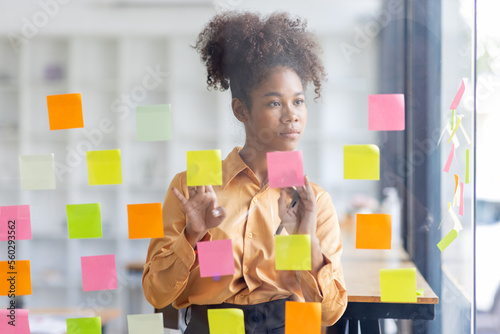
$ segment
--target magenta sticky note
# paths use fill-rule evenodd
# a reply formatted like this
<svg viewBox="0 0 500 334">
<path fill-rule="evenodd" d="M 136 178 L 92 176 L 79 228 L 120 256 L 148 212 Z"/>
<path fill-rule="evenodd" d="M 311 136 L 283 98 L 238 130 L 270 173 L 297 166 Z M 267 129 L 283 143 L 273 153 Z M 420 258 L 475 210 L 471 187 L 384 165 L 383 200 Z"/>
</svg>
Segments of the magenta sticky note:
<svg viewBox="0 0 500 334">
<path fill-rule="evenodd" d="M 0 206 L 0 241 L 7 241 L 9 236 L 11 240 L 23 240 L 32 239 L 31 225 L 30 214 L 30 205 L 17 205 L 15 206 Z"/>
<path fill-rule="evenodd" d="M 269 186 L 272 188 L 283 188 L 297 186 L 304 186 L 304 177 L 303 164 L 302 151 L 284 151 L 282 152 L 267 152 L 267 159 L 268 174 Z"/>
<path fill-rule="evenodd" d="M 454 145 L 453 143 L 446 163 L 443 171 L 445 172 L 449 172 L 450 167 L 454 156 L 454 150 L 455 152 Z"/>
<path fill-rule="evenodd" d="M 5 334 L 30 334 L 29 319 L 29 310 L 25 309 L 16 309 L 18 308 L 10 309 L 5 309 L 1 308 L 0 311 L 0 333 Z"/>
<path fill-rule="evenodd" d="M 217 277 L 234 274 L 235 271 L 232 244 L 231 239 L 222 239 L 224 240 L 202 241 L 197 243 L 198 256 L 200 268 L 200 277 Z"/>
<path fill-rule="evenodd" d="M 405 111 L 404 94 L 377 94 L 368 96 L 369 126 L 369 130 L 374 131 L 400 131 L 405 129 Z"/>
<path fill-rule="evenodd" d="M 450 107 L 450 109 L 454 110 L 457 109 L 458 105 L 459 104 L 465 90 L 465 86 L 467 79 L 463 78 L 462 81 L 458 91 Z"/>
<path fill-rule="evenodd" d="M 117 289 L 117 276 L 116 271 L 115 254 L 110 255 L 88 256 L 82 256 L 81 260 L 83 291 L 89 291 L 104 290 Z"/>
</svg>

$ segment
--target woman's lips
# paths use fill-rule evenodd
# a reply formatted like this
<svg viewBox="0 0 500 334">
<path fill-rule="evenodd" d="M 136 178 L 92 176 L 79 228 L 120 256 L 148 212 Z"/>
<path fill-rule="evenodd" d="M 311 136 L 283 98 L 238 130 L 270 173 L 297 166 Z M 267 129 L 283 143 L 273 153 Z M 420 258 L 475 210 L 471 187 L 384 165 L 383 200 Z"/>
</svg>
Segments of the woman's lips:
<svg viewBox="0 0 500 334">
<path fill-rule="evenodd" d="M 284 132 L 281 132 L 279 135 L 283 137 L 291 139 L 295 139 L 299 137 L 300 136 L 300 132 L 298 131 L 288 131 Z"/>
</svg>

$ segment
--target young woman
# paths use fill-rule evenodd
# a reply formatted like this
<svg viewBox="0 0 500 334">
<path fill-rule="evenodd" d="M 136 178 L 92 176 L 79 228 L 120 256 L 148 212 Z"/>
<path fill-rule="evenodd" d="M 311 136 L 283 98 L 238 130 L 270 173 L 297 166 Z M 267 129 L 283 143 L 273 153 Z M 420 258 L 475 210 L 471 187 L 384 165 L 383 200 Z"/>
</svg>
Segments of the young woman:
<svg viewBox="0 0 500 334">
<path fill-rule="evenodd" d="M 236 147 L 222 163 L 223 186 L 187 187 L 185 171 L 175 176 L 166 195 L 163 208 L 165 237 L 151 240 L 143 276 L 143 288 L 147 300 L 158 309 L 171 303 L 178 308 L 191 307 L 191 320 L 185 333 L 208 333 L 207 308 L 240 308 L 244 311 L 246 333 L 284 333 L 285 301 L 321 302 L 323 325 L 331 325 L 341 317 L 348 303 L 340 260 L 342 248 L 337 215 L 328 193 L 304 176 L 305 185 L 296 189 L 299 195 L 297 205 L 290 207 L 292 190 L 268 188 L 266 152 L 295 150 L 305 130 L 307 115 L 304 91 L 308 83 L 314 83 L 316 96 L 320 96 L 321 82 L 325 75 L 323 66 L 318 55 L 319 47 L 311 33 L 306 30 L 306 22 L 283 13 L 276 13 L 264 18 L 252 13 L 227 12 L 214 17 L 200 34 L 195 46 L 207 68 L 207 85 L 216 89 L 231 91 L 233 114 L 244 125 L 246 139 L 243 147 Z M 312 247 L 312 269 L 308 271 L 275 271 L 274 235 L 282 221 L 285 227 L 281 234 L 310 234 Z M 232 239 L 235 273 L 215 279 L 200 277 L 196 249 L 197 241 Z"/>
</svg>

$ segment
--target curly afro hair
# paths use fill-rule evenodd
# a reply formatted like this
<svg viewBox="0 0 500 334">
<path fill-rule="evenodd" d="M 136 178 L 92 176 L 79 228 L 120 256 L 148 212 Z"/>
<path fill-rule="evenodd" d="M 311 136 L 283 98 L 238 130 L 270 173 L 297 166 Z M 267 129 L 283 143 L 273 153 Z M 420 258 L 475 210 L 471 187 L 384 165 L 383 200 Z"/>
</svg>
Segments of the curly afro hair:
<svg viewBox="0 0 500 334">
<path fill-rule="evenodd" d="M 316 98 L 320 98 L 321 84 L 326 75 L 322 62 L 319 56 L 320 48 L 313 34 L 307 31 L 307 22 L 299 18 L 292 18 L 289 14 L 282 12 L 273 13 L 267 17 L 262 18 L 257 13 L 229 11 L 215 16 L 205 27 L 199 35 L 194 48 L 199 52 L 207 70 L 207 88 L 224 91 L 230 88 L 233 98 L 238 98 L 251 108 L 251 103 L 249 94 L 260 82 L 265 76 L 269 69 L 278 66 L 285 66 L 293 69 L 301 79 L 304 89 L 311 80 L 315 87 Z"/>
</svg>

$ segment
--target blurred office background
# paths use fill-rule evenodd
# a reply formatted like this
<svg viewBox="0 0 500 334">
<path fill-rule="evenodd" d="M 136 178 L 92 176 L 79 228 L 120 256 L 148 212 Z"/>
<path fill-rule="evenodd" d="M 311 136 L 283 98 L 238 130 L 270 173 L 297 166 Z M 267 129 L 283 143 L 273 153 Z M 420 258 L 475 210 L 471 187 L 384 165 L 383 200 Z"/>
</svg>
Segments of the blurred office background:
<svg viewBox="0 0 500 334">
<path fill-rule="evenodd" d="M 412 160 L 412 139 L 404 134 L 368 131 L 368 94 L 406 93 L 411 85 L 406 75 L 411 67 L 418 75 L 419 58 L 410 59 L 405 39 L 405 19 L 416 5 L 415 1 L 394 0 L 314 1 L 186 0 L 115 0 L 57 1 L 42 0 L 16 2 L 0 1 L 0 205 L 31 204 L 33 239 L 19 243 L 19 258 L 31 260 L 32 295 L 21 297 L 23 307 L 31 309 L 106 309 L 121 312 L 107 324 L 107 333 L 126 333 L 126 315 L 154 312 L 142 295 L 140 268 L 145 258 L 149 240 L 128 240 L 126 204 L 162 202 L 171 177 L 185 168 L 185 151 L 221 148 L 223 157 L 244 140 L 243 129 L 234 118 L 230 108 L 230 93 L 206 90 L 205 71 L 196 52 L 190 47 L 205 24 L 214 14 L 226 10 L 254 10 L 264 13 L 283 9 L 306 18 L 321 43 L 328 79 L 317 104 L 312 100 L 313 92 L 308 90 L 309 121 L 300 148 L 304 153 L 304 169 L 311 179 L 329 192 L 338 211 L 347 252 L 355 252 L 353 244 L 356 212 L 383 212 L 393 214 L 393 236 L 395 245 L 418 248 L 419 230 L 408 222 L 408 203 L 419 187 L 403 189 L 411 167 L 420 168 L 419 162 Z M 496 1 L 478 0 L 478 83 L 477 124 L 474 120 L 474 1 L 441 0 L 432 2 L 440 11 L 428 15 L 439 22 L 439 30 L 423 25 L 430 33 L 424 38 L 437 40 L 438 88 L 433 99 L 437 104 L 437 120 L 419 126 L 440 132 L 449 117 L 448 109 L 463 77 L 469 78 L 469 85 L 461 107 L 457 112 L 465 115 L 464 125 L 473 141 L 470 152 L 475 153 L 474 129 L 477 125 L 477 225 L 478 283 L 478 324 L 493 333 L 500 332 L 500 304 L 495 292 L 500 284 L 500 274 L 492 263 L 495 242 L 500 236 L 498 225 L 500 214 L 495 158 L 497 103 L 499 38 L 493 25 Z M 430 260 L 432 254 L 420 260 L 429 268 L 429 276 L 421 269 L 434 290 L 448 289 L 442 276 L 452 281 L 466 312 L 459 331 L 445 320 L 453 318 L 454 306 L 442 295 L 435 326 L 425 326 L 428 332 L 460 333 L 473 326 L 474 298 L 474 182 L 466 192 L 466 214 L 463 219 L 464 232 L 447 253 Z M 173 119 L 173 140 L 166 142 L 137 142 L 135 134 L 135 105 L 171 104 Z M 377 144 L 382 151 L 381 181 L 356 181 L 343 179 L 343 148 L 344 144 Z M 119 290 L 93 293 L 82 291 L 79 258 L 84 255 L 116 254 Z M 20 191 L 18 155 L 55 153 L 57 190 Z M 82 92 L 85 128 L 49 132 L 46 95 Z M 66 204 L 93 203 L 102 203 L 103 239 L 71 240 L 67 239 Z M 119 148 L 122 155 L 123 185 L 88 186 L 85 151 Z M 442 214 L 453 182 L 433 176 L 420 182 L 434 183 Z M 434 217 L 437 222 L 425 226 L 422 233 L 441 235 L 446 233 L 437 229 L 441 217 Z M 449 152 L 429 135 L 438 159 L 446 159 Z M 387 322 L 383 330 L 390 334 L 402 328 L 397 322 Z M 0 308 L 9 300 L 0 296 Z M 6 260 L 7 251 L 0 253 L 0 260 Z M 422 86 L 429 87 L 425 77 Z"/>
</svg>

